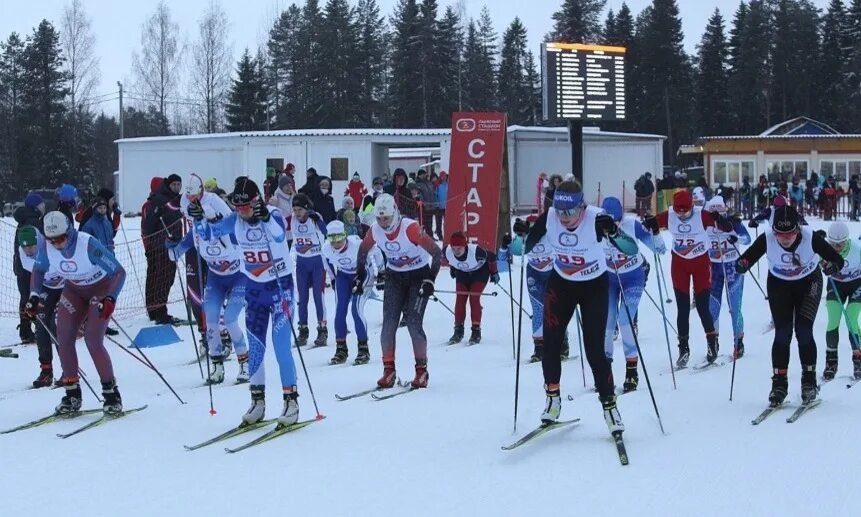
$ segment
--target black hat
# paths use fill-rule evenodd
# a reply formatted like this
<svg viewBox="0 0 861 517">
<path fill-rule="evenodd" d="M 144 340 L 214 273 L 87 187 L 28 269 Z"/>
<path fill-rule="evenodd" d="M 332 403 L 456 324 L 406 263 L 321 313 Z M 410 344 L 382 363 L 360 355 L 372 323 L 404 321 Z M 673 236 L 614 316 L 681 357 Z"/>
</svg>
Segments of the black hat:
<svg viewBox="0 0 861 517">
<path fill-rule="evenodd" d="M 114 192 L 107 188 L 102 188 L 97 192 L 97 197 L 99 197 L 103 199 L 108 200 L 114 197 Z"/>
<path fill-rule="evenodd" d="M 169 185 L 174 182 L 178 182 L 182 183 L 182 180 L 180 176 L 176 174 L 171 174 L 165 179 L 165 183 L 169 186 Z"/>
<path fill-rule="evenodd" d="M 799 225 L 799 217 L 796 209 L 787 205 L 776 207 L 774 210 L 772 226 L 773 231 L 777 233 L 786 233 L 791 232 L 797 229 Z"/>
<path fill-rule="evenodd" d="M 247 177 L 244 176 L 237 178 L 234 190 L 231 196 L 231 200 L 234 205 L 245 205 L 249 204 L 259 196 L 259 189 L 255 182 Z"/>
<path fill-rule="evenodd" d="M 299 193 L 295 195 L 292 200 L 292 206 L 302 208 L 308 210 L 312 209 L 313 204 L 307 195 Z"/>
</svg>

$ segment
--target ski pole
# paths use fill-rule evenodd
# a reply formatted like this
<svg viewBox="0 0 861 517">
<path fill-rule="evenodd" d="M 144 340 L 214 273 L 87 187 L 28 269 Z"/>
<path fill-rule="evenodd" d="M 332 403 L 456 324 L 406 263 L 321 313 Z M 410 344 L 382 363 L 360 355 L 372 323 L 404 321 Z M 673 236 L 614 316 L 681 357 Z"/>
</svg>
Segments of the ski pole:
<svg viewBox="0 0 861 517">
<path fill-rule="evenodd" d="M 179 280 L 181 288 L 182 296 L 186 311 L 188 325 L 190 329 L 196 358 L 202 380 L 206 381 L 208 379 L 204 376 L 202 366 L 200 362 L 201 357 L 200 356 L 197 339 L 194 328 L 192 324 L 192 315 L 186 294 L 185 284 L 182 278 L 182 272 L 177 270 Z M 169 237 L 170 233 L 164 221 L 165 220 L 160 220 L 165 231 Z M 178 256 L 176 256 L 177 262 L 181 262 Z"/>
<path fill-rule="evenodd" d="M 661 290 L 661 284 L 659 280 L 658 284 L 659 296 L 662 301 L 660 308 L 662 316 L 668 355 L 674 388 L 677 389 L 675 374 L 675 370 L 672 359 L 671 347 L 670 343 L 667 322 L 668 324 L 665 308 L 663 304 L 663 294 Z M 663 270 L 659 255 L 656 250 L 653 250 L 653 256 L 659 273 Z M 666 294 L 669 298 L 669 293 Z"/>
<path fill-rule="evenodd" d="M 432 300 L 439 303 L 440 304 L 445 308 L 453 315 L 455 314 L 453 310 L 446 304 L 434 295 L 433 295 L 429 298 Z"/>
<path fill-rule="evenodd" d="M 727 303 L 730 314 L 731 320 L 734 320 L 733 315 L 735 311 L 733 309 L 729 285 L 729 277 L 727 273 L 726 265 L 721 245 L 722 241 L 718 240 L 718 249 L 720 256 L 720 261 L 723 272 Z M 734 343 L 730 393 L 729 401 L 733 400 L 734 383 L 736 367 L 738 347 L 737 343 Z M 733 339 L 735 342 L 735 328 L 733 324 Z M 715 224 L 715 230 L 717 233 L 717 227 Z M 716 327 L 715 332 L 719 331 Z M 724 291 L 723 287 L 720 291 Z"/>
<path fill-rule="evenodd" d="M 650 380 L 642 353 L 637 334 L 632 332 L 637 351 L 647 384 L 651 399 L 662 434 L 666 434 L 661 419 Z M 613 268 L 616 275 L 622 302 L 625 308 L 626 315 L 630 326 L 633 322 L 633 319 L 626 298 L 620 276 L 616 267 L 615 262 L 613 262 Z M 607 235 L 611 243 L 615 247 L 621 251 L 617 245 L 615 239 L 609 235 Z"/>
<path fill-rule="evenodd" d="M 509 294 L 510 301 L 511 317 L 511 325 L 512 347 L 512 355 L 513 359 L 516 359 L 516 355 L 515 332 L 514 301 L 513 297 Z M 509 290 L 513 292 L 513 283 L 511 267 L 513 263 L 511 259 L 510 245 L 508 251 L 508 266 Z M 522 311 L 522 308 L 519 304 L 518 306 Z"/>
<path fill-rule="evenodd" d="M 647 290 L 644 287 L 643 292 L 655 307 L 656 309 L 661 310 L 657 303 Z M 665 321 L 670 327 L 677 336 L 678 336 L 678 332 L 674 326 L 671 322 L 665 320 Z"/>
<path fill-rule="evenodd" d="M 281 278 L 274 257 L 268 232 L 264 225 L 262 229 L 271 262 L 271 266 L 274 272 L 277 286 L 281 300 L 282 310 L 288 321 L 291 333 L 295 342 L 299 342 L 293 324 L 290 306 L 290 299 L 287 298 L 283 287 L 280 282 Z M 301 347 L 297 346 L 296 349 L 299 355 L 302 367 L 309 389 L 316 413 L 316 420 L 321 420 L 326 417 L 320 413 L 319 409 L 307 369 Z"/>
<path fill-rule="evenodd" d="M 514 411 L 514 433 L 516 433 L 517 418 L 518 412 L 519 390 L 520 365 L 521 361 L 521 347 L 523 312 L 518 312 L 517 338 L 517 342 L 515 358 L 516 365 L 515 368 L 515 388 Z M 523 282 L 525 265 L 525 261 L 521 255 L 521 270 L 519 294 L 519 297 L 522 302 L 523 288 Z"/>
<path fill-rule="evenodd" d="M 51 340 L 54 345 L 59 357 L 60 354 L 60 349 L 59 342 L 56 336 L 49 328 L 40 315 L 36 315 L 36 319 L 41 325 Z M 89 382 L 86 376 L 82 370 L 78 367 L 78 375 L 88 388 L 100 404 L 103 401 L 97 394 Z"/>
<path fill-rule="evenodd" d="M 659 266 L 658 270 L 659 288 L 662 281 L 663 285 L 663 290 L 666 294 L 666 298 L 665 302 L 668 304 L 672 304 L 673 302 L 670 296 L 670 291 L 667 287 L 665 274 L 663 270 Z"/>
<path fill-rule="evenodd" d="M 497 292 L 481 293 L 477 293 L 466 291 L 439 290 L 435 289 L 435 293 L 442 294 L 453 294 L 457 295 L 478 296 L 490 296 L 495 297 L 499 294 Z"/>
<path fill-rule="evenodd" d="M 111 336 L 105 335 L 106 339 L 111 342 L 118 346 L 121 350 L 128 354 L 143 365 L 148 369 L 152 370 L 152 368 L 149 364 L 139 357 L 133 353 L 120 343 Z"/>
<path fill-rule="evenodd" d="M 756 275 L 759 280 L 760 277 L 760 268 L 759 261 L 757 261 L 757 270 Z M 756 237 L 758 238 L 759 233 L 758 230 L 758 224 L 755 228 Z"/>
<path fill-rule="evenodd" d="M 205 352 L 207 375 L 207 379 L 206 383 L 208 387 L 208 391 L 210 402 L 210 415 L 214 416 L 217 412 L 214 407 L 213 392 L 211 378 L 212 371 L 210 362 L 209 345 L 207 336 L 208 330 L 208 322 L 206 318 L 206 314 L 203 307 L 203 300 L 202 298 L 200 314 L 202 322 L 203 333 L 201 340 L 206 343 Z M 197 274 L 198 290 L 199 296 L 203 297 L 205 293 L 202 278 L 204 272 L 199 249 L 195 249 L 195 254 L 197 265 Z M 194 222 L 192 221 L 191 231 L 193 244 L 197 243 L 198 236 L 195 232 Z"/>
<path fill-rule="evenodd" d="M 586 387 L 585 370 L 583 344 L 581 332 L 582 323 L 579 309 L 579 305 L 575 308 L 575 312 L 577 321 L 577 330 L 580 353 L 581 370 L 581 374 L 583 381 L 584 387 Z M 567 334 L 567 328 L 566 331 Z"/>
<path fill-rule="evenodd" d="M 142 286 L 140 281 L 140 277 L 137 270 L 136 264 L 131 253 L 128 239 L 126 231 L 122 221 L 122 217 L 120 217 L 120 227 L 125 241 L 125 245 L 129 258 L 130 263 L 135 276 L 135 279 L 144 302 L 144 306 L 146 306 L 146 297 L 145 292 Z"/>
<path fill-rule="evenodd" d="M 768 295 L 766 294 L 757 278 L 751 273 L 751 277 L 754 281 L 766 301 L 769 299 Z M 741 256 L 743 254 L 739 250 L 734 243 L 730 242 L 730 244 L 736 252 Z M 758 266 L 758 260 L 757 263 Z"/>
<path fill-rule="evenodd" d="M 501 284 L 497 284 L 497 288 L 498 286 L 502 292 L 508 296 L 514 304 L 515 304 L 525 313 L 528 318 L 532 319 L 532 315 L 520 304 L 516 301 L 514 299 L 510 293 L 504 289 L 504 288 Z"/>
<path fill-rule="evenodd" d="M 119 323 L 113 315 L 111 319 L 121 332 L 128 340 L 150 367 L 180 402 L 182 404 L 186 404 L 184 402 L 158 369 L 156 368 L 154 364 Z"/>
</svg>

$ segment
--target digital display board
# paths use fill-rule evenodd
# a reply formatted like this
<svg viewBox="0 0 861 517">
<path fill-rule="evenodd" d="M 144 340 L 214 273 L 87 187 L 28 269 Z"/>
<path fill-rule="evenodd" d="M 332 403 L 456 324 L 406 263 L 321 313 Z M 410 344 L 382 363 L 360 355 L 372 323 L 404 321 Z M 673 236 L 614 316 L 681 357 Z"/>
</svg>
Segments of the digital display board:
<svg viewBox="0 0 861 517">
<path fill-rule="evenodd" d="M 626 116 L 625 99 L 625 47 L 548 42 L 541 44 L 543 115 L 545 120 L 556 120 L 561 119 L 607 121 L 624 120 Z"/>
</svg>

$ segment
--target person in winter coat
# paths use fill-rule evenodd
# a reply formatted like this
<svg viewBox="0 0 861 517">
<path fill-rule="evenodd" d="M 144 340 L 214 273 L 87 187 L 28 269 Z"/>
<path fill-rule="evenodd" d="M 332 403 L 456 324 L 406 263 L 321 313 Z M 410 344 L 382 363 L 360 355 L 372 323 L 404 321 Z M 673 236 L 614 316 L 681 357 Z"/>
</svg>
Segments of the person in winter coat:
<svg viewBox="0 0 861 517">
<path fill-rule="evenodd" d="M 392 183 L 384 191 L 392 196 L 395 200 L 396 205 L 401 215 L 412 219 L 417 219 L 417 213 L 415 201 L 408 187 L 408 177 L 404 169 L 398 168 L 394 171 Z"/>
<path fill-rule="evenodd" d="M 292 202 L 293 198 L 296 194 L 295 189 L 295 184 L 291 175 L 283 174 L 278 178 L 278 187 L 273 195 L 269 200 L 268 205 L 278 208 L 284 220 L 284 225 L 288 247 L 292 248 L 292 242 L 293 240 L 291 231 L 292 215 Z"/>
<path fill-rule="evenodd" d="M 79 209 L 75 215 L 75 219 L 79 224 L 79 229 L 83 229 L 84 225 L 93 214 L 95 205 L 99 200 L 103 200 L 107 207 L 107 216 L 111 223 L 114 237 L 120 226 L 122 213 L 115 201 L 114 193 L 110 189 L 102 188 L 97 194 L 95 199 L 89 205 L 83 206 Z"/>
<path fill-rule="evenodd" d="M 426 234 L 432 237 L 433 233 L 433 219 L 437 209 L 437 198 L 433 183 L 430 181 L 428 172 L 421 168 L 417 173 L 416 185 L 420 194 L 422 201 L 421 210 L 419 213 L 420 222 Z"/>
<path fill-rule="evenodd" d="M 375 177 L 372 182 L 372 189 L 369 194 L 364 197 L 361 204 L 360 212 L 364 212 L 369 205 L 373 206 L 374 202 L 378 196 L 384 192 L 384 181 L 382 177 Z"/>
<path fill-rule="evenodd" d="M 15 232 L 15 240 L 13 244 L 13 271 L 15 275 L 20 296 L 19 305 L 19 336 L 22 343 L 35 343 L 35 337 L 31 320 L 24 315 L 24 307 L 27 302 L 30 290 L 30 273 L 22 265 L 18 244 L 21 230 L 25 227 L 36 227 L 41 233 L 42 227 L 42 219 L 45 209 L 45 203 L 42 197 L 36 193 L 30 193 L 25 197 L 24 205 L 15 210 L 13 217 L 18 225 Z"/>
<path fill-rule="evenodd" d="M 331 181 L 328 177 L 322 176 L 318 180 L 318 186 L 312 195 L 309 196 L 313 204 L 315 210 L 323 219 L 325 225 L 337 218 L 337 214 L 335 208 L 334 201 L 331 195 Z"/>
<path fill-rule="evenodd" d="M 438 240 L 443 240 L 443 223 L 448 194 L 448 176 L 445 171 L 441 171 L 436 186 L 437 208 L 435 215 L 436 236 Z"/>
<path fill-rule="evenodd" d="M 362 181 L 358 172 L 354 172 L 351 180 L 348 185 L 347 189 L 345 190 L 344 195 L 350 197 L 354 203 L 354 208 L 361 205 L 362 199 L 369 193 Z"/>
<path fill-rule="evenodd" d="M 651 211 L 652 197 L 655 191 L 654 183 L 652 181 L 652 175 L 650 172 L 646 172 L 638 178 L 634 185 L 634 187 L 636 198 L 636 207 L 638 216 L 642 217 L 647 212 Z"/>
<path fill-rule="evenodd" d="M 107 215 L 108 211 L 108 205 L 106 200 L 98 196 L 92 206 L 92 214 L 82 226 L 80 230 L 95 238 L 107 248 L 113 252 L 114 248 L 114 230 L 112 224 Z"/>
<path fill-rule="evenodd" d="M 168 314 L 166 305 L 169 293 L 176 274 L 176 264 L 169 259 L 164 243 L 165 239 L 179 241 L 183 237 L 182 226 L 183 216 L 180 209 L 180 191 L 182 183 L 181 178 L 174 173 L 163 180 L 160 187 L 148 198 L 142 228 L 147 264 L 146 287 L 146 304 L 149 318 L 159 324 L 172 323 L 177 319 Z"/>
<path fill-rule="evenodd" d="M 71 225 L 74 220 L 74 216 L 78 205 L 79 198 L 77 189 L 73 185 L 67 184 L 63 184 L 57 189 L 56 194 L 57 210 L 67 216 Z"/>
<path fill-rule="evenodd" d="M 268 201 L 274 193 L 277 187 L 278 181 L 274 167 L 266 167 L 266 178 L 263 184 L 264 196 L 264 202 L 268 202 Z"/>
<path fill-rule="evenodd" d="M 310 197 L 314 195 L 318 187 L 318 183 L 320 179 L 315 168 L 312 167 L 306 170 L 306 183 L 300 188 L 298 192 L 306 195 Z"/>
</svg>

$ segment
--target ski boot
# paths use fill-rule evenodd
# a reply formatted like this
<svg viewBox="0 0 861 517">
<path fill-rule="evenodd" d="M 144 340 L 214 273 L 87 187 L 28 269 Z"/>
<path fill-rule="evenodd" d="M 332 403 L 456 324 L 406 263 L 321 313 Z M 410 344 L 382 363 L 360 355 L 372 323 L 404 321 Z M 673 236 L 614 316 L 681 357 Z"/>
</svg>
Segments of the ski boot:
<svg viewBox="0 0 861 517">
<path fill-rule="evenodd" d="M 457 344 L 461 342 L 464 336 L 464 324 L 454 324 L 454 330 L 453 334 L 449 340 L 448 339 L 448 344 L 451 345 Z"/>
<path fill-rule="evenodd" d="M 40 372 L 38 377 L 34 380 L 32 384 L 33 388 L 50 387 L 54 382 L 52 366 L 51 364 L 42 364 Z"/>
<path fill-rule="evenodd" d="M 314 347 L 323 347 L 327 346 L 328 336 L 328 330 L 326 326 L 322 325 L 318 325 L 317 330 L 317 336 L 314 341 Z"/>
<path fill-rule="evenodd" d="M 741 337 L 737 339 L 734 352 L 734 357 L 735 359 L 739 359 L 743 357 L 744 355 L 744 347 L 743 338 Z"/>
<path fill-rule="evenodd" d="M 563 338 L 560 355 L 560 360 L 564 361 L 568 359 L 570 354 L 570 346 L 567 331 Z"/>
<path fill-rule="evenodd" d="M 396 373 L 394 360 L 383 360 L 384 367 L 384 371 L 383 375 L 377 382 L 377 387 L 383 389 L 387 388 L 391 388 L 395 385 L 396 379 Z"/>
<path fill-rule="evenodd" d="M 853 375 L 856 380 L 861 380 L 861 351 L 857 350 L 853 354 Z"/>
<path fill-rule="evenodd" d="M 223 327 L 220 332 L 220 337 L 222 344 L 222 354 L 225 359 L 229 357 L 233 351 L 233 346 L 232 339 L 227 329 Z"/>
<path fill-rule="evenodd" d="M 427 369 L 427 359 L 418 359 L 417 357 L 415 367 L 415 376 L 410 385 L 413 389 L 426 388 L 428 384 L 429 376 Z"/>
<path fill-rule="evenodd" d="M 344 364 L 348 357 L 348 351 L 346 341 L 342 340 L 336 340 L 336 351 L 334 355 L 329 364 L 332 365 Z"/>
<path fill-rule="evenodd" d="M 55 414 L 60 415 L 66 415 L 76 413 L 81 410 L 82 400 L 82 393 L 79 385 L 77 381 L 71 381 L 70 383 L 64 382 L 65 394 L 62 398 L 60 404 L 55 409 Z"/>
<path fill-rule="evenodd" d="M 240 384 L 249 382 L 250 376 L 248 369 L 248 353 L 244 354 L 237 354 L 237 360 L 239 368 L 239 371 L 236 378 L 236 383 Z"/>
<path fill-rule="evenodd" d="M 599 397 L 603 409 L 605 421 L 611 434 L 620 433 L 625 430 L 622 420 L 616 405 L 616 398 L 614 394 L 609 397 Z"/>
<path fill-rule="evenodd" d="M 826 351 L 825 367 L 823 373 L 823 379 L 827 381 L 833 380 L 836 374 L 838 367 L 838 356 L 837 351 L 830 351 Z"/>
<path fill-rule="evenodd" d="M 713 364 L 717 358 L 719 349 L 718 336 L 717 332 L 711 332 L 706 335 L 707 345 L 707 351 L 706 360 L 708 364 Z"/>
<path fill-rule="evenodd" d="M 469 344 L 472 345 L 479 344 L 481 341 L 481 329 L 479 325 L 473 324 L 471 327 L 471 334 L 469 340 Z"/>
<path fill-rule="evenodd" d="M 250 390 L 252 402 L 250 407 L 242 418 L 244 425 L 254 424 L 263 421 L 265 414 L 265 385 L 253 385 Z"/>
<path fill-rule="evenodd" d="M 788 392 L 788 380 L 786 374 L 786 370 L 776 370 L 772 378 L 772 388 L 769 397 L 769 402 L 772 407 L 780 406 L 784 401 Z"/>
<path fill-rule="evenodd" d="M 123 410 L 123 407 L 120 393 L 117 387 L 115 379 L 110 381 L 101 383 L 102 387 L 103 403 L 103 411 L 105 415 L 114 416 L 122 414 Z"/>
<path fill-rule="evenodd" d="M 284 426 L 289 426 L 294 424 L 298 421 L 299 409 L 297 400 L 298 398 L 298 393 L 294 391 L 289 393 L 284 393 L 283 396 L 284 403 L 282 412 L 277 420 L 279 425 Z"/>
<path fill-rule="evenodd" d="M 678 338 L 679 342 L 678 346 L 679 350 L 679 355 L 676 364 L 677 369 L 681 369 L 686 368 L 690 357 L 690 351 L 687 336 L 679 336 Z"/>
<path fill-rule="evenodd" d="M 119 333 L 119 331 L 111 327 L 106 327 L 105 335 L 110 336 L 117 336 Z"/>
<path fill-rule="evenodd" d="M 815 371 L 815 365 L 806 365 L 802 367 L 801 394 L 802 404 L 808 404 L 814 401 L 817 397 L 819 389 L 817 382 Z"/>
<path fill-rule="evenodd" d="M 298 347 L 302 347 L 306 346 L 310 333 L 308 326 L 300 324 L 298 327 L 298 335 L 296 345 Z"/>
<path fill-rule="evenodd" d="M 626 360 L 626 374 L 623 386 L 623 393 L 627 393 L 636 390 L 638 386 L 638 361 L 636 357 L 632 359 Z"/>
<path fill-rule="evenodd" d="M 543 354 L 543 339 L 539 338 L 534 338 L 534 351 L 530 359 L 531 363 L 541 362 Z"/>
<path fill-rule="evenodd" d="M 209 353 L 208 342 L 205 333 L 200 335 L 198 354 L 199 360 L 204 360 Z"/>
<path fill-rule="evenodd" d="M 546 403 L 544 412 L 541 414 L 540 419 L 543 425 L 551 424 L 557 422 L 561 413 L 561 400 L 560 391 L 557 384 L 554 389 L 549 386 L 545 386 L 546 396 Z"/>
<path fill-rule="evenodd" d="M 363 365 L 368 363 L 370 359 L 369 350 L 367 340 L 362 340 L 358 342 L 358 350 L 356 358 L 353 364 L 356 365 Z"/>
<path fill-rule="evenodd" d="M 224 380 L 225 375 L 223 362 L 224 360 L 224 356 L 212 356 L 211 359 L 212 366 L 212 370 L 209 375 L 207 383 L 212 385 L 221 384 Z"/>
</svg>

